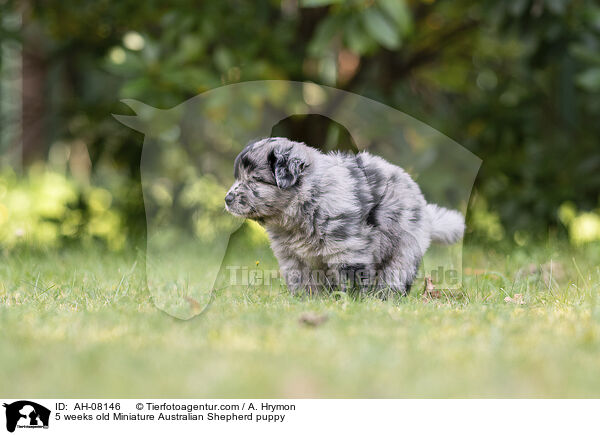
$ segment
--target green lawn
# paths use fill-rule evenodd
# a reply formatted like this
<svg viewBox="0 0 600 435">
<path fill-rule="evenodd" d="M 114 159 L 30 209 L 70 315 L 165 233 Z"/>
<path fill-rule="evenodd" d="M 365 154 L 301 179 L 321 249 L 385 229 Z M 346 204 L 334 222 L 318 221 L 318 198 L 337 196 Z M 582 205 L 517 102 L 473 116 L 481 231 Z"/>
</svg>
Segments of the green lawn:
<svg viewBox="0 0 600 435">
<path fill-rule="evenodd" d="M 417 284 L 408 298 L 384 301 L 367 297 L 359 300 L 343 295 L 306 298 L 292 296 L 278 289 L 224 288 L 216 292 L 206 312 L 186 322 L 173 318 L 156 309 L 145 286 L 143 257 L 138 254 L 111 254 L 95 249 L 72 248 L 58 252 L 4 252 L 0 257 L 0 396 L 11 397 L 475 397 L 600 397 L 600 245 L 576 249 L 560 244 L 556 247 L 519 248 L 504 252 L 476 247 L 468 248 L 463 259 L 466 272 L 463 291 L 425 301 L 422 282 Z M 302 324 L 298 318 L 308 312 L 328 315 L 328 321 L 313 327 Z M 505 297 L 523 294 L 524 305 L 504 301 Z M 239 261 L 255 268 L 256 252 Z"/>
</svg>

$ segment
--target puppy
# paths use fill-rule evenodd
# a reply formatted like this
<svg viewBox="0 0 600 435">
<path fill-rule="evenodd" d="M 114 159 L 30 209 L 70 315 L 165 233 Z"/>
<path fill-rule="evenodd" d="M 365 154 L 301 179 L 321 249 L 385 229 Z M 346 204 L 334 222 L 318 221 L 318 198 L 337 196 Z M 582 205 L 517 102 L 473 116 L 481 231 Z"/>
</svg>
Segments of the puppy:
<svg viewBox="0 0 600 435">
<path fill-rule="evenodd" d="M 464 218 L 460 213 L 427 203 L 418 186 L 403 169 L 367 152 L 355 154 L 333 152 L 325 155 L 315 148 L 283 138 L 269 138 L 249 143 L 234 161 L 235 182 L 225 197 L 226 208 L 231 214 L 255 220 L 264 226 L 270 238 L 271 245 L 289 289 L 294 292 L 304 289 L 315 293 L 324 287 L 346 290 L 350 287 L 365 289 L 389 289 L 405 295 L 409 292 L 421 260 L 431 241 L 449 244 L 460 240 L 464 231 Z"/>
</svg>

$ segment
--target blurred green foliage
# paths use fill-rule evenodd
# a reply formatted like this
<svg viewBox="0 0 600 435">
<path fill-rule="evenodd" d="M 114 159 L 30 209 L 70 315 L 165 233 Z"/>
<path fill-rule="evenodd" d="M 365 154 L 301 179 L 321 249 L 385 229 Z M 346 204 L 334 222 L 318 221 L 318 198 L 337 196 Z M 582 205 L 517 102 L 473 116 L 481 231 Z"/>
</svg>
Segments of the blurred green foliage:
<svg viewBox="0 0 600 435">
<path fill-rule="evenodd" d="M 118 207 L 113 207 L 113 195 L 104 188 L 80 185 L 63 174 L 48 170 L 38 165 L 31 168 L 26 177 L 18 177 L 11 171 L 0 172 L 0 240 L 4 248 L 10 248 L 20 244 L 51 247 L 75 241 L 82 243 L 99 242 L 111 249 L 118 250 L 124 247 L 126 231 L 124 231 L 122 218 L 118 212 Z"/>
<path fill-rule="evenodd" d="M 479 237 L 495 241 L 509 236 L 518 242 L 550 231 L 573 235 L 572 221 L 559 220 L 559 207 L 571 203 L 578 214 L 589 213 L 600 205 L 600 122 L 600 5 L 594 0 L 437 1 L 431 0 L 336 0 L 180 1 L 173 5 L 158 1 L 58 0 L 39 2 L 2 1 L 4 11 L 21 11 L 24 21 L 20 29 L 3 29 L 0 38 L 21 40 L 24 46 L 38 40 L 36 50 L 48 66 L 47 82 L 48 126 L 44 154 L 49 157 L 55 144 L 85 143 L 91 160 L 93 182 L 116 196 L 110 206 L 121 216 L 115 219 L 132 233 L 144 226 L 139 181 L 139 164 L 142 136 L 118 124 L 109 114 L 127 111 L 118 99 L 131 97 L 160 108 L 172 107 L 197 94 L 222 85 L 251 80 L 276 79 L 312 81 L 364 95 L 408 113 L 453 138 L 483 159 L 470 219 Z M 132 186 L 115 191 L 109 188 L 112 176 Z M 25 185 L 34 190 L 35 182 L 30 179 Z"/>
</svg>

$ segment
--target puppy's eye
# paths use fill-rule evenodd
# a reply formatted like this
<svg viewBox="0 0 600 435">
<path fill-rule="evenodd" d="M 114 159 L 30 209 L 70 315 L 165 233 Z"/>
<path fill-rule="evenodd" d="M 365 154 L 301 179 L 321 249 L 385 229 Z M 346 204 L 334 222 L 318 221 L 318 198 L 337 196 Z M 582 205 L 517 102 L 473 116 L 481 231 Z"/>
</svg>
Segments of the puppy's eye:
<svg viewBox="0 0 600 435">
<path fill-rule="evenodd" d="M 252 181 L 259 183 L 266 184 L 273 184 L 273 183 L 263 178 L 259 177 L 254 177 L 253 176 Z"/>
</svg>

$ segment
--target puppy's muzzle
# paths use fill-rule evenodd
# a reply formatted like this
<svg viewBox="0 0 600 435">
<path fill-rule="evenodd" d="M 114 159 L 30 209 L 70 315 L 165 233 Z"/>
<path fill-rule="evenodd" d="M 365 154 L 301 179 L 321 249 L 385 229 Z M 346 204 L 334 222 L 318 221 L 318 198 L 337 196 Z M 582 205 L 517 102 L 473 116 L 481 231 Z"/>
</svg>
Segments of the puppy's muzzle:
<svg viewBox="0 0 600 435">
<path fill-rule="evenodd" d="M 227 193 L 227 195 L 225 197 L 225 201 L 226 205 L 230 206 L 233 203 L 234 199 L 234 195 L 231 193 Z"/>
</svg>

